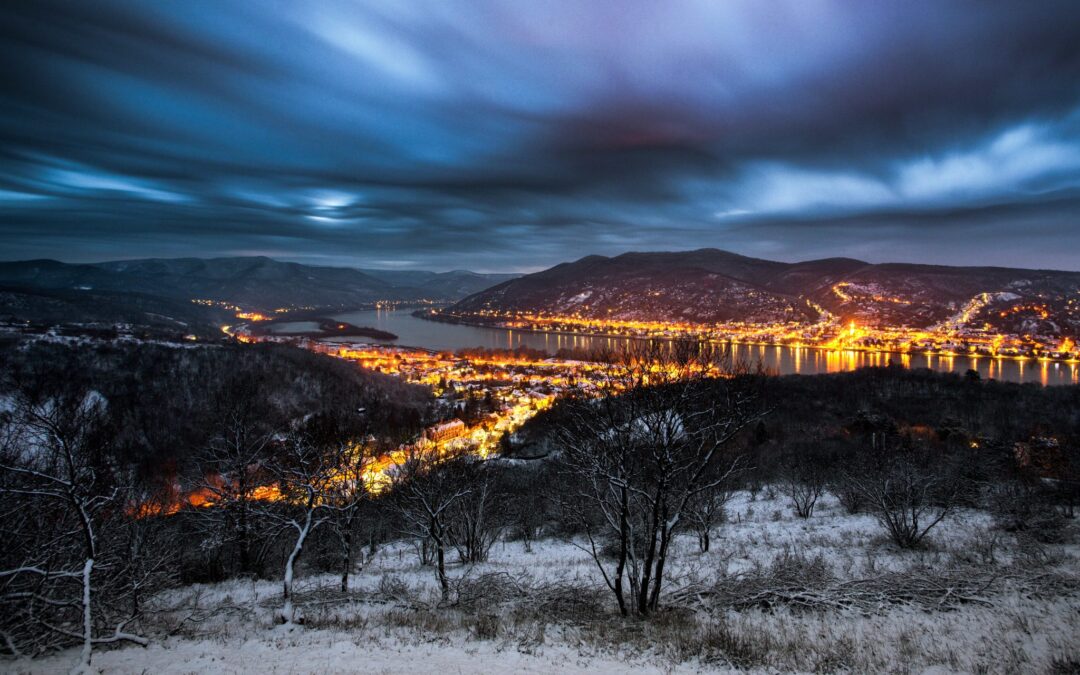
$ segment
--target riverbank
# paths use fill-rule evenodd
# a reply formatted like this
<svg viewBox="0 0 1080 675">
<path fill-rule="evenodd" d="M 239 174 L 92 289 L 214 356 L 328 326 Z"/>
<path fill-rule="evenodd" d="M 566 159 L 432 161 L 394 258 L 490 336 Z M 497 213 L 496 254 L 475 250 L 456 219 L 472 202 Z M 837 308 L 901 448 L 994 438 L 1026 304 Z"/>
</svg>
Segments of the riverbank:
<svg viewBox="0 0 1080 675">
<path fill-rule="evenodd" d="M 574 330 L 570 331 L 524 327 L 510 327 L 500 324 L 496 321 L 488 322 L 478 319 L 463 318 L 457 315 L 447 315 L 421 309 L 410 313 L 414 317 L 429 321 L 458 325 L 535 334 L 590 338 L 642 341 L 657 340 L 695 340 L 720 344 L 733 344 L 757 347 L 778 347 L 786 349 L 802 349 L 833 353 L 855 353 L 875 355 L 894 355 L 904 357 L 918 356 L 944 358 L 987 359 L 1035 364 L 1042 363 L 1079 364 L 1080 360 L 1045 356 L 1034 356 L 956 352 L 922 349 L 903 350 L 854 345 L 840 348 L 825 345 L 801 343 L 796 344 L 774 341 L 761 341 L 721 339 L 690 335 L 667 336 L 663 335 L 628 335 Z"/>
</svg>

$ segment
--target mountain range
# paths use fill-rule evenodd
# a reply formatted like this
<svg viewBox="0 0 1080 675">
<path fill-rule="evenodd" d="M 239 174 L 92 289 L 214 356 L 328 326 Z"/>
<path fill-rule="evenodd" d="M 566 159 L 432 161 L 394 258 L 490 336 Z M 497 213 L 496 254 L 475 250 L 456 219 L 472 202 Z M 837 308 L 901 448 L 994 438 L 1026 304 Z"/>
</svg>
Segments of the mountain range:
<svg viewBox="0 0 1080 675">
<path fill-rule="evenodd" d="M 191 302 L 197 298 L 236 305 L 249 310 L 269 311 L 281 307 L 324 309 L 354 308 L 378 301 L 454 301 L 515 275 L 489 275 L 460 270 L 450 272 L 365 270 L 307 265 L 278 261 L 265 257 L 233 257 L 210 259 L 189 258 L 129 260 L 74 265 L 53 260 L 0 262 L 0 319 L 28 320 L 46 323 L 129 323 L 159 327 L 182 327 L 217 322 L 229 315 Z"/>
<path fill-rule="evenodd" d="M 20 319 L 182 324 L 223 319 L 193 306 L 192 299 L 214 300 L 264 312 L 281 307 L 321 309 L 355 308 L 378 301 L 458 301 L 446 311 L 464 317 L 508 313 L 528 313 L 603 319 L 689 322 L 810 323 L 829 318 L 869 325 L 926 328 L 965 324 L 1017 335 L 1080 336 L 1080 272 L 983 267 L 954 267 L 897 263 L 874 264 L 846 257 L 789 263 L 753 258 L 715 249 L 680 252 L 628 253 L 613 257 L 592 255 L 525 276 L 446 272 L 360 269 L 303 265 L 261 257 L 150 259 L 81 264 L 44 260 L 0 262 L 0 318 Z"/>
<path fill-rule="evenodd" d="M 278 261 L 265 257 L 235 257 L 210 259 L 191 258 L 130 260 L 85 264 L 70 264 L 48 259 L 0 263 L 0 284 L 38 289 L 133 292 L 186 300 L 201 298 L 225 301 L 256 309 L 271 309 L 283 306 L 307 306 L 326 307 L 354 305 L 381 300 L 454 300 L 510 278 L 514 275 L 486 275 L 460 270 L 447 273 L 367 270 L 349 268 L 314 266 Z"/>
<path fill-rule="evenodd" d="M 982 267 L 958 267 L 896 263 L 874 264 L 845 257 L 790 263 L 763 260 L 714 249 L 702 249 L 683 252 L 628 253 L 614 257 L 590 256 L 504 282 L 465 298 L 448 309 L 451 314 L 538 313 L 599 319 L 708 322 L 741 321 L 761 324 L 782 321 L 816 321 L 827 314 L 868 325 L 928 327 L 960 319 L 987 323 L 1010 333 L 1077 335 L 1080 331 L 1080 272 Z"/>
</svg>

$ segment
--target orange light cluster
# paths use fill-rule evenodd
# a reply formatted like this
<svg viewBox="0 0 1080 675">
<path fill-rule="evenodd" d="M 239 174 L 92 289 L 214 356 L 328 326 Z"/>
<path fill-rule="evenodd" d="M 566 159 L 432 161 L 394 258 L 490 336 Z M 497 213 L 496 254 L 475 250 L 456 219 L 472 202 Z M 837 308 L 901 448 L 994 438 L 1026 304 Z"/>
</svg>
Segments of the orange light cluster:
<svg viewBox="0 0 1080 675">
<path fill-rule="evenodd" d="M 304 347 L 354 362 L 363 367 L 430 387 L 437 396 L 455 390 L 494 400 L 496 412 L 471 425 L 454 425 L 453 434 L 431 429 L 412 442 L 373 458 L 364 470 L 362 479 L 371 491 L 383 490 L 388 481 L 387 470 L 417 452 L 432 452 L 441 457 L 470 452 L 485 458 L 496 450 L 502 437 L 515 431 L 558 398 L 572 391 L 588 395 L 612 386 L 611 365 L 595 362 L 536 357 L 523 353 L 456 354 L 415 349 L 303 340 Z M 968 322 L 994 299 L 988 294 L 980 294 L 950 320 L 928 329 L 865 326 L 850 320 L 845 323 L 816 305 L 822 320 L 813 324 L 700 323 L 601 319 L 583 316 L 484 311 L 471 315 L 441 313 L 449 318 L 511 328 L 555 332 L 563 331 L 612 336 L 703 339 L 741 343 L 819 347 L 840 353 L 857 351 L 909 353 L 919 351 L 951 356 L 958 353 L 1004 357 L 1033 353 L 1071 359 L 1080 357 L 1074 340 L 1066 338 L 1052 345 L 1043 345 L 1030 336 L 1010 336 L 992 333 L 986 325 L 974 330 Z M 139 506 L 136 515 L 169 514 L 185 506 L 205 507 L 214 505 L 214 492 L 203 489 L 175 497 L 167 507 Z M 254 337 L 241 326 L 222 328 L 227 334 L 245 343 L 275 339 L 271 336 Z M 277 500 L 283 497 L 275 484 L 257 487 L 253 499 Z M 684 374 L 656 366 L 646 376 L 650 381 L 680 377 Z M 255 312 L 239 312 L 238 317 L 252 322 L 267 318 Z M 840 283 L 832 290 L 839 295 L 848 292 Z"/>
<path fill-rule="evenodd" d="M 594 380 L 593 375 L 606 367 L 602 364 L 554 359 L 540 359 L 517 355 L 459 355 L 390 347 L 322 344 L 310 343 L 309 348 L 352 361 L 365 368 L 400 377 L 412 383 L 429 386 L 437 396 L 452 388 L 467 391 L 477 396 L 490 396 L 498 407 L 491 417 L 436 445 L 448 448 L 462 448 L 481 456 L 487 456 L 495 450 L 502 436 L 515 431 L 530 418 L 551 405 L 559 392 L 572 388 L 588 389 Z"/>
<path fill-rule="evenodd" d="M 1020 304 L 1009 308 L 1000 312 L 999 317 L 1004 318 L 1014 314 L 1018 314 L 1024 312 L 1030 312 L 1037 315 L 1042 319 L 1048 319 L 1050 315 L 1048 308 L 1044 305 L 1029 304 L 1029 305 Z"/>
<path fill-rule="evenodd" d="M 815 306 L 822 318 L 816 322 L 751 323 L 747 322 L 674 322 L 595 318 L 577 314 L 555 315 L 540 313 L 481 310 L 470 314 L 433 310 L 434 314 L 457 321 L 513 329 L 556 333 L 560 332 L 604 336 L 644 338 L 687 338 L 733 343 L 854 350 L 881 353 L 921 352 L 944 355 L 962 353 L 979 356 L 1009 357 L 1022 358 L 1028 356 L 1072 360 L 1080 358 L 1074 342 L 1067 342 L 1069 349 L 1062 349 L 1063 342 L 1058 338 L 1049 339 L 1030 335 L 1014 335 L 995 332 L 988 324 L 975 324 L 974 319 L 994 298 L 992 294 L 980 294 L 967 304 L 951 319 L 928 328 L 882 325 L 861 325 L 856 327 Z M 1044 306 L 1022 306 L 1041 315 L 1048 313 Z M 832 291 L 850 298 L 841 283 Z"/>
<path fill-rule="evenodd" d="M 128 509 L 128 515 L 138 518 L 153 516 L 165 516 L 172 515 L 185 508 L 209 508 L 220 502 L 220 495 L 227 479 L 217 474 L 206 478 L 207 483 L 212 484 L 214 488 L 204 486 L 189 490 L 183 490 L 178 484 L 173 484 L 161 492 L 153 499 L 137 503 Z M 281 493 L 276 485 L 269 484 L 255 487 L 248 498 L 254 501 L 276 501 L 281 499 Z"/>
<path fill-rule="evenodd" d="M 502 437 L 515 431 L 539 412 L 549 408 L 561 392 L 588 390 L 599 373 L 610 367 L 599 363 L 534 358 L 518 355 L 484 355 L 466 356 L 392 347 L 340 345 L 311 341 L 304 344 L 310 349 L 355 362 L 365 368 L 396 376 L 413 383 L 427 385 L 439 396 L 452 386 L 481 397 L 490 396 L 497 405 L 496 411 L 470 427 L 456 420 L 449 425 L 436 425 L 426 430 L 413 442 L 371 458 L 363 470 L 361 479 L 368 490 L 377 493 L 388 485 L 387 470 L 418 454 L 434 453 L 441 458 L 467 453 L 485 457 L 496 451 Z M 175 487 L 164 498 L 136 506 L 131 511 L 134 516 L 170 515 L 186 507 L 203 508 L 214 506 L 220 496 L 214 490 L 203 488 L 184 492 Z M 276 484 L 265 484 L 255 488 L 249 498 L 258 501 L 277 501 L 284 497 Z M 263 339 L 239 330 L 230 329 L 230 335 L 243 342 L 255 342 Z M 343 474 L 330 480 L 335 481 L 350 480 Z M 215 485 L 222 487 L 224 479 L 217 476 Z M 452 433 L 444 433 L 439 427 L 452 427 Z"/>
</svg>

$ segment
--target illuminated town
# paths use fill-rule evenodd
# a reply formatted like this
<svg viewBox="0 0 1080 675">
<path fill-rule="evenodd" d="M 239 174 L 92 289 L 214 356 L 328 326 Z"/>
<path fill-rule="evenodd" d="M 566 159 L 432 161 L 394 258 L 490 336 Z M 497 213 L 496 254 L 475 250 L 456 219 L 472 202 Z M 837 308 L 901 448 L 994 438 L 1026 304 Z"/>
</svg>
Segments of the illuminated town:
<svg viewBox="0 0 1080 675">
<path fill-rule="evenodd" d="M 530 351 L 465 350 L 458 353 L 327 338 L 294 337 L 255 330 L 253 326 L 314 310 L 310 307 L 287 307 L 258 311 L 222 301 L 198 299 L 191 302 L 230 311 L 240 323 L 220 327 L 225 334 L 241 342 L 284 342 L 355 363 L 361 367 L 428 387 L 440 403 L 440 421 L 424 430 L 411 442 L 370 459 L 363 474 L 370 490 L 377 491 L 387 484 L 387 470 L 418 452 L 450 457 L 466 454 L 484 458 L 498 454 L 502 443 L 536 415 L 569 394 L 592 396 L 616 388 L 611 364 L 596 361 L 551 357 Z M 423 318 L 526 331 L 640 339 L 694 339 L 737 344 L 793 348 L 796 362 L 804 349 L 818 349 L 829 355 L 828 372 L 853 369 L 858 354 L 873 356 L 872 363 L 886 365 L 894 354 L 898 363 L 907 367 L 911 355 L 922 353 L 949 359 L 959 356 L 1000 360 L 1077 363 L 1080 352 L 1072 338 L 1049 344 L 1030 335 L 998 334 L 986 323 L 972 321 L 1002 294 L 983 294 L 975 297 L 948 320 L 926 329 L 867 326 L 852 319 L 844 320 L 815 305 L 823 320 L 813 323 L 703 323 L 598 319 L 577 314 L 561 315 L 483 311 L 466 315 L 424 305 Z M 171 513 L 185 505 L 204 507 L 215 504 L 214 490 L 206 487 L 181 495 L 165 509 Z M 1002 317 L 1023 312 L 1046 313 L 1041 306 L 1018 304 L 997 312 Z M 252 499 L 275 500 L 281 497 L 274 485 L 259 486 Z M 853 291 L 848 283 L 837 283 L 832 290 L 842 299 Z M 875 302 L 903 305 L 909 302 L 900 298 L 874 297 Z M 375 303 L 377 309 L 395 310 L 403 304 L 391 301 Z"/>
<path fill-rule="evenodd" d="M 486 458 L 496 453 L 503 438 L 512 434 L 536 414 L 549 408 L 557 398 L 572 392 L 588 395 L 596 393 L 600 383 L 608 381 L 609 364 L 550 358 L 537 358 L 521 353 L 477 353 L 457 354 L 412 348 L 261 335 L 253 335 L 249 324 L 272 320 L 271 314 L 247 310 L 229 303 L 206 300 L 193 300 L 199 304 L 212 305 L 234 312 L 241 325 L 221 327 L 224 333 L 242 342 L 292 342 L 307 349 L 351 361 L 366 369 L 402 378 L 408 382 L 429 387 L 440 402 L 444 419 L 426 429 L 415 439 L 391 452 L 372 458 L 364 470 L 364 480 L 373 492 L 385 486 L 387 470 L 417 452 L 451 456 L 466 454 Z M 140 507 L 139 513 L 174 513 L 183 506 L 208 507 L 216 502 L 216 494 L 211 486 L 177 494 L 165 507 Z M 281 497 L 274 485 L 260 486 L 252 499 L 273 501 Z M 273 311 L 278 315 L 290 312 L 289 307 Z M 380 303 L 379 308 L 393 308 L 395 303 Z M 221 477 L 208 477 L 211 483 Z"/>
<path fill-rule="evenodd" d="M 448 421 L 431 429 L 418 441 L 438 448 L 440 452 L 470 452 L 485 458 L 496 450 L 502 438 L 520 428 L 526 421 L 568 392 L 591 393 L 605 382 L 610 368 L 603 363 L 559 358 L 539 358 L 518 353 L 455 353 L 345 341 L 291 338 L 253 334 L 249 324 L 270 320 L 274 316 L 219 302 L 244 323 L 222 327 L 225 333 L 242 341 L 291 341 L 309 349 L 355 362 L 362 367 L 430 387 L 449 412 Z M 888 354 L 899 354 L 898 362 L 905 364 L 909 354 L 921 353 L 945 357 L 964 356 L 1077 363 L 1080 351 L 1075 341 L 1067 337 L 1052 343 L 1031 335 L 999 334 L 988 324 L 972 320 L 1001 294 L 981 294 L 973 299 L 948 320 L 925 329 L 863 325 L 853 319 L 845 321 L 821 307 L 814 306 L 823 319 L 815 323 L 734 323 L 714 324 L 589 318 L 581 314 L 561 315 L 484 311 L 468 315 L 441 309 L 424 309 L 423 317 L 518 330 L 631 338 L 679 339 L 684 338 L 754 345 L 771 345 L 805 349 L 820 349 L 830 353 L 881 355 L 881 366 L 888 362 Z M 482 413 L 465 423 L 456 412 L 477 403 Z M 1044 312 L 1043 308 L 1016 305 L 1000 313 Z M 841 282 L 832 289 L 840 297 L 859 291 Z M 873 296 L 880 303 L 905 304 L 905 299 Z M 277 308 L 273 315 L 289 314 L 291 308 Z"/>
<path fill-rule="evenodd" d="M 911 305 L 910 300 L 870 292 L 853 298 L 854 289 L 847 282 L 833 285 L 832 292 L 842 301 L 861 300 L 864 310 L 843 318 L 815 304 L 812 308 L 820 315 L 817 322 L 726 322 L 722 323 L 650 321 L 595 317 L 586 305 L 576 312 L 558 314 L 489 310 L 466 312 L 431 308 L 425 315 L 431 319 L 523 330 L 635 338 L 687 338 L 736 343 L 850 350 L 884 353 L 919 353 L 1075 361 L 1080 358 L 1080 347 L 1074 338 L 1067 336 L 1001 332 L 988 318 L 1004 319 L 1011 316 L 1028 315 L 1044 320 L 1051 316 L 1046 306 L 1034 303 L 1019 303 L 991 310 L 990 304 L 1010 301 L 1009 293 L 980 293 L 947 319 L 926 327 L 890 324 L 873 311 L 879 305 Z M 1080 316 L 1080 300 L 1074 298 L 1066 301 L 1062 312 L 1071 319 Z"/>
</svg>

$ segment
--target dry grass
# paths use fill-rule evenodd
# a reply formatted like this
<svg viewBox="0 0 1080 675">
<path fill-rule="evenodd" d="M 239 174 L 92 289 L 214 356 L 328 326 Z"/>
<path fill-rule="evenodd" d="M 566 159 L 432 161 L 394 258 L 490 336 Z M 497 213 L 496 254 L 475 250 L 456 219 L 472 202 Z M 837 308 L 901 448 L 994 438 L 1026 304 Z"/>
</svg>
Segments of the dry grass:
<svg viewBox="0 0 1080 675">
<path fill-rule="evenodd" d="M 1080 673 L 1080 586 L 1077 547 L 1070 544 L 1034 544 L 991 528 L 982 513 L 958 514 L 921 552 L 899 551 L 882 538 L 870 518 L 847 515 L 840 506 L 825 499 L 810 520 L 797 519 L 765 493 L 731 506 L 737 516 L 718 530 L 713 551 L 700 555 L 690 537 L 678 543 L 664 609 L 646 620 L 620 617 L 589 556 L 564 542 L 539 540 L 527 554 L 517 542 L 496 544 L 490 563 L 454 567 L 451 599 L 443 600 L 430 569 L 419 566 L 405 544 L 387 547 L 353 579 L 353 588 L 342 594 L 333 576 L 311 576 L 298 585 L 296 600 L 306 616 L 306 630 L 348 634 L 357 644 L 452 645 L 456 647 L 543 656 L 554 649 L 651 664 L 661 670 L 728 669 L 815 672 L 919 672 L 934 667 L 973 673 Z M 268 631 L 281 596 L 277 582 L 234 581 L 184 589 L 165 598 L 148 628 L 154 633 L 234 643 Z"/>
</svg>

